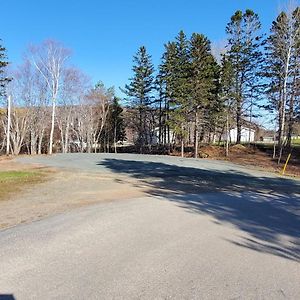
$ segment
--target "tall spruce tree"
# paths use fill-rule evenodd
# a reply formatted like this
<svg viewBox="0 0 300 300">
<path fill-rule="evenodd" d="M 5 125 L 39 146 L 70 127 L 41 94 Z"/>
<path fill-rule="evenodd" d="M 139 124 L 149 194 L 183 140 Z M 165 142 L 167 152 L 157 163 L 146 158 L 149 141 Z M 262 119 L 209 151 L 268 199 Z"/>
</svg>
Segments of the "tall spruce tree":
<svg viewBox="0 0 300 300">
<path fill-rule="evenodd" d="M 175 39 L 176 50 L 175 63 L 175 78 L 176 82 L 175 89 L 175 101 L 177 105 L 184 106 L 187 104 L 190 93 L 190 88 L 191 88 L 189 79 L 191 74 L 190 54 L 189 51 L 189 42 L 184 32 L 180 31 Z"/>
<path fill-rule="evenodd" d="M 159 93 L 159 98 L 161 110 L 160 123 L 160 141 L 165 145 L 170 143 L 170 128 L 169 124 L 170 118 L 170 103 L 174 103 L 174 99 L 175 99 L 177 79 L 176 75 L 177 61 L 177 50 L 175 42 L 168 42 L 165 46 L 165 52 L 163 53 L 161 65 L 160 63 L 159 68 L 159 72 L 157 76 L 157 82 Z"/>
<path fill-rule="evenodd" d="M 206 121 L 213 121 L 215 113 L 218 109 L 217 105 L 218 101 L 217 85 L 218 83 L 218 66 L 211 52 L 210 42 L 207 37 L 201 34 L 194 33 L 191 38 L 190 43 L 190 52 L 191 72 L 190 81 L 191 95 L 189 105 L 189 110 L 194 117 L 193 118 L 195 126 L 194 137 L 194 145 L 195 151 L 194 155 L 197 159 L 198 153 L 199 129 L 199 123 L 201 119 L 202 128 L 204 128 Z"/>
<path fill-rule="evenodd" d="M 189 114 L 189 103 L 191 95 L 191 84 L 190 80 L 191 72 L 191 68 L 189 52 L 189 42 L 184 32 L 180 31 L 173 42 L 170 42 L 165 45 L 165 51 L 162 57 L 162 62 L 159 67 L 159 73 L 157 79 L 160 84 L 161 94 L 164 99 L 166 113 L 165 118 L 164 137 L 165 141 L 170 142 L 170 132 L 169 127 L 181 142 L 181 151 L 182 157 L 184 150 L 184 140 L 186 133 L 186 125 Z"/>
<path fill-rule="evenodd" d="M 237 143 L 241 142 L 242 119 L 245 112 L 245 103 L 250 101 L 250 108 L 252 105 L 254 94 L 254 90 L 258 76 L 257 66 L 261 64 L 261 54 L 260 47 L 261 49 L 262 38 L 259 32 L 261 25 L 258 15 L 251 10 L 247 9 L 244 13 L 238 10 L 231 18 L 231 21 L 227 24 L 226 31 L 228 35 L 228 50 L 227 54 L 228 58 L 231 62 L 234 73 L 235 82 L 234 83 L 234 91 L 235 109 L 237 133 Z"/>
<path fill-rule="evenodd" d="M 184 154 L 184 143 L 185 137 L 187 133 L 186 127 L 187 119 L 189 115 L 189 105 L 191 94 L 191 84 L 190 80 L 191 72 L 190 56 L 189 51 L 189 43 L 187 38 L 184 32 L 180 31 L 175 40 L 176 50 L 175 63 L 175 67 L 174 96 L 171 102 L 172 109 L 170 113 L 171 117 L 169 122 L 173 130 L 181 141 L 181 156 L 185 155 Z"/>
<path fill-rule="evenodd" d="M 124 88 L 123 91 L 129 98 L 129 106 L 138 112 L 136 121 L 135 125 L 138 135 L 137 143 L 140 148 L 141 152 L 143 147 L 149 143 L 149 137 L 150 135 L 148 122 L 147 121 L 149 109 L 153 102 L 154 79 L 153 75 L 154 71 L 154 67 L 151 60 L 151 56 L 147 52 L 146 48 L 141 45 L 133 59 L 134 65 L 132 69 L 134 73 L 133 78 L 130 78 L 130 84 L 125 86 L 125 90 Z"/>
</svg>

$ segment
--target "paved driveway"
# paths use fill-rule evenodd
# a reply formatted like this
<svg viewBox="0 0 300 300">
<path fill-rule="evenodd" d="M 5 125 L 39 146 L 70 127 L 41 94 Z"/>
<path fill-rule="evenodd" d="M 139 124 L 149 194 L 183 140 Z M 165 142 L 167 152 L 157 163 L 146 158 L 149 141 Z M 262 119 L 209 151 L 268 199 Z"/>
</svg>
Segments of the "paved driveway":
<svg viewBox="0 0 300 300">
<path fill-rule="evenodd" d="M 39 221 L 5 230 L 0 232 L 0 294 L 12 294 L 18 299 L 211 299 L 298 299 L 300 294 L 300 182 L 222 162 L 157 156 L 97 154 L 72 154 L 18 159 L 24 162 L 37 163 L 80 172 L 100 173 L 106 175 L 131 179 L 132 185 L 145 186 L 145 196 L 137 199 L 117 200 L 77 209 Z M 120 181 L 118 189 L 127 187 Z"/>
</svg>

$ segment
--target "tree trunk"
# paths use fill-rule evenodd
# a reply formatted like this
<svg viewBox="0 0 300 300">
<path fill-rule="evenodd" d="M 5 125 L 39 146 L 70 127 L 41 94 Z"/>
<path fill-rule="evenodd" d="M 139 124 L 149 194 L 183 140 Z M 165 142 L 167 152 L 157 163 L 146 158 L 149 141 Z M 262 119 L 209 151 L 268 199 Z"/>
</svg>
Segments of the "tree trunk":
<svg viewBox="0 0 300 300">
<path fill-rule="evenodd" d="M 116 154 L 117 152 L 117 140 L 116 142 L 117 134 L 117 125 L 115 120 L 114 133 L 114 150 Z"/>
<path fill-rule="evenodd" d="M 31 129 L 30 136 L 30 153 L 31 155 L 35 155 L 37 150 L 37 136 L 33 129 Z"/>
<path fill-rule="evenodd" d="M 241 131 L 242 127 L 241 122 L 241 118 L 242 110 L 241 105 L 241 101 L 239 98 L 237 105 L 237 114 L 236 118 L 237 126 L 237 136 L 236 143 L 239 144 L 241 143 Z"/>
<path fill-rule="evenodd" d="M 294 106 L 293 95 L 290 101 L 289 115 L 288 124 L 287 142 L 287 146 L 290 150 L 291 146 L 291 143 L 293 127 L 294 117 Z"/>
<path fill-rule="evenodd" d="M 87 153 L 91 153 L 91 134 L 89 131 L 87 134 L 87 140 L 86 138 L 87 144 Z"/>
<path fill-rule="evenodd" d="M 70 122 L 68 117 L 65 131 L 65 138 L 64 153 L 68 153 L 69 147 L 69 132 Z"/>
<path fill-rule="evenodd" d="M 53 146 L 53 137 L 54 133 L 55 117 L 55 112 L 56 100 L 54 97 L 52 100 L 52 110 L 51 123 L 51 127 L 49 143 L 49 152 L 50 156 L 52 154 Z"/>
<path fill-rule="evenodd" d="M 162 102 L 160 98 L 159 103 L 159 135 L 158 142 L 160 146 L 162 143 Z"/>
<path fill-rule="evenodd" d="M 294 104 L 295 92 L 297 88 L 296 85 L 296 75 L 294 72 L 292 87 L 292 93 L 290 97 L 289 106 L 288 125 L 287 142 L 287 146 L 290 150 L 291 148 L 291 141 L 293 129 L 294 123 Z"/>
<path fill-rule="evenodd" d="M 194 149 L 195 147 L 194 152 L 195 150 L 194 155 L 195 156 L 193 157 L 198 158 L 198 140 L 199 142 L 198 137 L 198 112 L 196 108 L 195 115 L 195 144 Z"/>
<path fill-rule="evenodd" d="M 42 153 L 42 146 L 43 136 L 43 132 L 42 132 L 39 137 L 38 142 L 38 154 L 41 155 Z"/>
<path fill-rule="evenodd" d="M 287 55 L 286 63 L 285 68 L 284 80 L 283 84 L 282 103 L 282 107 L 281 116 L 282 116 L 280 132 L 281 130 L 281 136 L 279 141 L 279 152 L 278 163 L 279 165 L 282 157 L 283 147 L 283 145 L 284 145 L 282 136 L 284 135 L 285 125 L 285 111 L 287 99 L 287 85 L 289 70 L 290 58 L 290 54 L 291 48 L 289 48 Z"/>
<path fill-rule="evenodd" d="M 184 127 L 183 129 L 183 123 L 181 126 L 181 132 L 182 130 L 181 135 L 181 157 L 184 157 L 184 142 L 183 131 Z"/>
<path fill-rule="evenodd" d="M 95 135 L 93 139 L 94 153 L 97 153 L 97 144 L 98 142 L 96 137 Z"/>
<path fill-rule="evenodd" d="M 226 148 L 225 153 L 227 158 L 229 155 L 229 137 L 230 133 L 229 128 L 229 112 L 227 112 L 226 119 Z"/>
<path fill-rule="evenodd" d="M 9 95 L 7 99 L 7 121 L 8 119 L 7 124 L 7 138 L 6 151 L 6 155 L 9 155 L 10 149 L 10 138 L 11 122 L 11 96 Z"/>
<path fill-rule="evenodd" d="M 250 125 L 252 124 L 252 120 L 253 108 L 253 99 L 251 94 L 251 98 L 250 111 Z M 248 140 L 249 145 L 251 142 L 251 130 L 249 127 Z"/>
<path fill-rule="evenodd" d="M 140 147 L 140 153 L 142 153 L 142 147 L 144 142 L 143 139 L 143 114 L 141 106 L 139 109 L 139 128 L 138 139 L 138 143 Z"/>
</svg>

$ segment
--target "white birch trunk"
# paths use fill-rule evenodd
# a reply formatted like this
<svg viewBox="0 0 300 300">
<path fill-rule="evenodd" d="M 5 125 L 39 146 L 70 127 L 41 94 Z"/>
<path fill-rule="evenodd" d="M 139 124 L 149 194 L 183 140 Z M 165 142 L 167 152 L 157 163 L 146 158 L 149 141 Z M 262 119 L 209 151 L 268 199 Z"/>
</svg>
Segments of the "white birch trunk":
<svg viewBox="0 0 300 300">
<path fill-rule="evenodd" d="M 56 101 L 54 97 L 52 100 L 52 111 L 51 122 L 51 126 L 49 142 L 49 153 L 51 156 L 53 149 L 53 137 L 54 133 L 55 117 L 55 111 Z"/>
<path fill-rule="evenodd" d="M 226 145 L 225 152 L 227 158 L 229 155 L 229 118 L 228 116 L 229 112 L 227 112 L 226 117 Z"/>
<path fill-rule="evenodd" d="M 285 67 L 284 81 L 283 86 L 282 102 L 282 106 L 281 117 L 282 119 L 280 131 L 281 132 L 279 144 L 280 146 L 279 152 L 278 163 L 279 164 L 281 160 L 283 148 L 283 139 L 285 127 L 285 111 L 287 100 L 287 84 L 289 73 L 290 60 L 291 52 L 291 48 L 290 46 L 288 50 L 287 57 Z"/>
<path fill-rule="evenodd" d="M 10 138 L 11 122 L 11 96 L 9 95 L 7 99 L 7 121 L 8 119 L 7 124 L 7 138 L 6 151 L 6 155 L 9 155 L 10 149 Z"/>
</svg>

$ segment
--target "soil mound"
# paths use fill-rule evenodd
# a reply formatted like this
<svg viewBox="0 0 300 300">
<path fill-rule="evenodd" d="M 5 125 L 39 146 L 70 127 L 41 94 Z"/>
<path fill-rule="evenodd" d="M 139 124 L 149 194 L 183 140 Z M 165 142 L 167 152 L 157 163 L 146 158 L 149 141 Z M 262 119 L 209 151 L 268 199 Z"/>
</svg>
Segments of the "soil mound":
<svg viewBox="0 0 300 300">
<path fill-rule="evenodd" d="M 199 157 L 204 158 L 208 158 L 208 157 L 212 158 L 225 156 L 224 155 L 224 148 L 217 146 L 208 145 L 200 148 L 199 153 Z"/>
<path fill-rule="evenodd" d="M 231 152 L 235 154 L 251 154 L 255 153 L 254 149 L 245 146 L 240 144 L 237 144 L 230 147 L 230 152 Z"/>
</svg>

